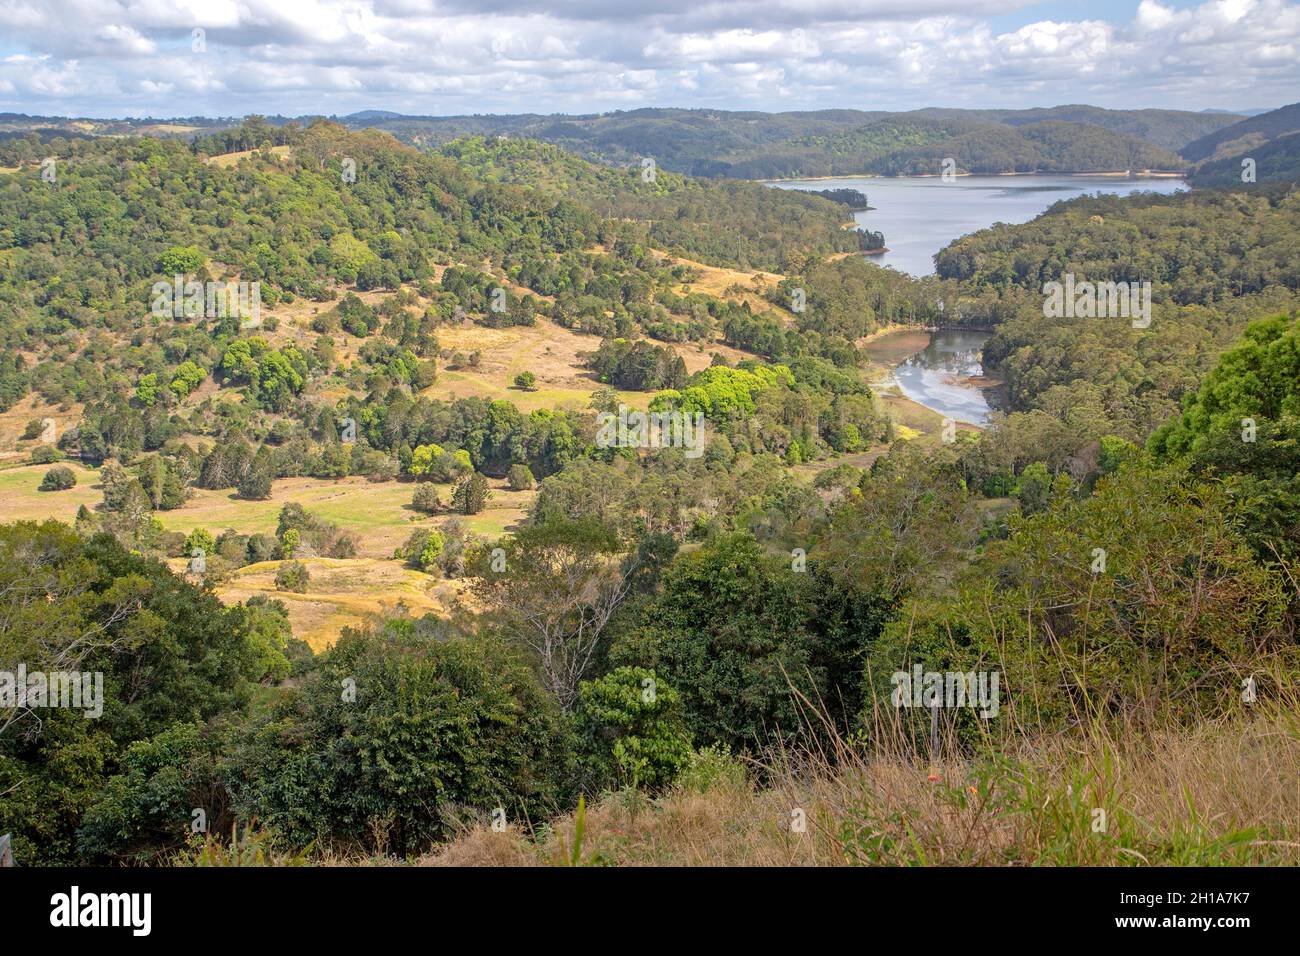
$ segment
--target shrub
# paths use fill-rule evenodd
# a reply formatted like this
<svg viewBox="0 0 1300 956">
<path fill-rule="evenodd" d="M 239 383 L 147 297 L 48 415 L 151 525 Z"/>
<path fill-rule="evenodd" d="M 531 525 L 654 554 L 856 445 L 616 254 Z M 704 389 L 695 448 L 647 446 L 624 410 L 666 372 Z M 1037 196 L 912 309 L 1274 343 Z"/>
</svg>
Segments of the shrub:
<svg viewBox="0 0 1300 956">
<path fill-rule="evenodd" d="M 63 466 L 58 466 L 46 472 L 37 490 L 44 491 L 54 491 L 72 489 L 76 484 L 76 478 L 71 469 Z"/>
<path fill-rule="evenodd" d="M 515 376 L 514 382 L 515 386 L 523 390 L 529 391 L 534 389 L 536 385 L 536 375 L 530 371 L 524 371 Z"/>
<path fill-rule="evenodd" d="M 441 507 L 441 502 L 436 487 L 431 484 L 419 484 L 413 493 L 412 506 L 416 511 L 427 514 L 433 514 L 439 511 Z"/>
<path fill-rule="evenodd" d="M 32 450 L 30 461 L 34 464 L 50 464 L 62 459 L 62 454 L 58 449 L 51 445 L 40 445 Z"/>
<path fill-rule="evenodd" d="M 277 590 L 301 593 L 306 592 L 310 577 L 307 567 L 301 561 L 283 561 L 278 569 L 275 578 L 275 585 Z"/>
<path fill-rule="evenodd" d="M 510 489 L 514 491 L 530 490 L 534 487 L 535 481 L 534 476 L 530 468 L 524 464 L 513 464 L 509 470 L 508 481 Z"/>
</svg>

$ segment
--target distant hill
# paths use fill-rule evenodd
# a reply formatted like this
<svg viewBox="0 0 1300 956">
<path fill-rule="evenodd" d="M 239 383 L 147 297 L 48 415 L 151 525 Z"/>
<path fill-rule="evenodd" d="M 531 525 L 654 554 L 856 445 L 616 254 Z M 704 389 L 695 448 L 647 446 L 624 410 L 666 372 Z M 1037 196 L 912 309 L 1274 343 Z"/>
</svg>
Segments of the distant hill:
<svg viewBox="0 0 1300 956">
<path fill-rule="evenodd" d="M 1248 158 L 1255 161 L 1255 184 L 1291 182 L 1300 182 L 1300 132 L 1293 132 L 1247 150 L 1241 154 L 1208 161 L 1196 167 L 1189 176 L 1189 182 L 1195 187 L 1202 188 L 1219 187 L 1240 187 L 1249 185 L 1242 182 L 1243 161 Z"/>
<path fill-rule="evenodd" d="M 1179 170 L 1186 165 L 1176 154 L 1127 135 L 1088 124 L 1053 120 L 1014 126 L 959 119 L 920 119 L 909 113 L 828 137 L 811 137 L 783 144 L 754 158 L 731 164 L 727 174 L 741 178 L 766 178 L 849 175 L 857 174 L 894 175 L 939 174 L 948 158 L 953 160 L 958 171 L 980 174 L 1146 170 Z"/>
<path fill-rule="evenodd" d="M 376 125 L 409 142 L 432 148 L 466 135 L 511 135 L 551 142 L 589 159 L 622 166 L 650 155 L 663 168 L 692 175 L 755 179 L 864 173 L 895 174 L 935 170 L 935 161 L 951 156 L 971 172 L 1060 171 L 1105 171 L 1133 168 L 1181 169 L 1186 165 L 1175 155 L 1183 145 L 1241 119 L 1235 115 L 1163 110 L 1107 110 L 1082 104 L 1030 110 L 967 110 L 932 108 L 902 113 L 837 110 L 783 113 L 672 109 L 646 109 L 585 116 L 537 115 L 450 117 L 344 118 L 349 125 Z"/>
<path fill-rule="evenodd" d="M 1280 136 L 1300 130 L 1300 102 L 1236 122 L 1210 133 L 1188 144 L 1180 150 L 1182 156 L 1193 162 L 1241 154 L 1244 150 Z"/>
<path fill-rule="evenodd" d="M 973 110 L 923 109 L 911 114 L 936 119 L 960 118 L 972 121 L 1020 126 L 1054 120 L 1096 126 L 1132 137 L 1173 152 L 1180 152 L 1185 145 L 1239 119 L 1240 115 L 1221 113 L 1212 114 L 1160 109 L 1111 110 L 1085 105 L 1067 105 L 1055 107 L 1018 110 Z"/>
<path fill-rule="evenodd" d="M 1300 126 L 1300 102 L 1243 120 L 1193 142 L 1183 149 L 1182 155 L 1196 164 L 1189 178 L 1192 185 L 1200 187 L 1251 185 L 1242 183 L 1243 161 L 1253 159 L 1255 167 L 1255 183 L 1300 182 Z"/>
<path fill-rule="evenodd" d="M 1187 165 L 1176 156 L 1186 148 L 1244 120 L 1235 114 L 1165 110 L 1109 110 L 1084 104 L 1022 110 L 980 110 L 933 108 L 904 112 L 839 109 L 792 112 L 731 111 L 702 109 L 650 108 L 585 115 L 543 114 L 419 116 L 374 109 L 361 110 L 335 120 L 352 129 L 379 128 L 416 147 L 435 149 L 460 138 L 505 136 L 550 142 L 586 159 L 614 166 L 632 166 L 649 156 L 663 169 L 694 176 L 760 179 L 810 175 L 893 174 L 937 171 L 937 162 L 952 156 L 968 172 L 1109 171 L 1128 169 L 1181 169 Z M 207 139 L 239 126 L 241 137 L 249 133 L 237 120 L 205 118 L 94 120 L 0 114 L 0 131 L 21 134 L 35 129 L 92 135 L 145 135 Z M 251 117 L 252 125 L 279 130 L 312 118 Z"/>
</svg>

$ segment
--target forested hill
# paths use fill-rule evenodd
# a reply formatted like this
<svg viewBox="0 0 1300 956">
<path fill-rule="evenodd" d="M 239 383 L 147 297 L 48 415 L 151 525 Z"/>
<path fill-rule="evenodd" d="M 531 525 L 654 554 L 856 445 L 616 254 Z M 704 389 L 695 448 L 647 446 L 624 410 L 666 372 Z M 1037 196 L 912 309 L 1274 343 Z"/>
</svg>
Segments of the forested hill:
<svg viewBox="0 0 1300 956">
<path fill-rule="evenodd" d="M 147 297 L 163 256 L 172 246 L 192 247 L 246 280 L 260 280 L 271 305 L 282 294 L 322 299 L 331 281 L 356 282 L 361 289 L 386 288 L 427 276 L 430 261 L 487 256 L 527 248 L 552 255 L 625 236 L 630 243 L 651 238 L 671 251 L 716 264 L 779 268 L 788 253 L 823 254 L 859 249 L 861 233 L 844 229 L 848 209 L 825 199 L 751 185 L 692 182 L 668 173 L 646 182 L 641 171 L 601 168 L 534 144 L 466 144 L 457 150 L 463 161 L 414 149 L 376 131 L 351 132 L 323 122 L 308 128 L 279 131 L 291 144 L 284 153 L 253 152 L 242 162 L 212 162 L 182 143 L 148 138 L 74 140 L 21 138 L 0 145 L 0 166 L 17 170 L 0 176 L 0 253 L 7 266 L 0 284 L 5 346 L 20 348 L 31 338 L 47 340 L 69 326 L 128 318 Z M 526 163 L 530 169 L 555 171 L 555 190 L 524 188 L 507 181 L 508 163 Z M 39 162 L 53 155 L 57 184 L 43 182 Z M 345 160 L 355 169 L 355 183 L 345 181 Z M 537 149 L 550 150 L 540 163 Z"/>
<path fill-rule="evenodd" d="M 951 156 L 975 171 L 1010 171 L 1033 165 L 1058 171 L 1183 167 L 1170 154 L 1241 119 L 1237 115 L 1166 110 L 1107 110 L 1082 104 L 1025 110 L 971 110 L 930 108 L 908 112 L 867 111 L 843 109 L 783 113 L 663 108 L 651 108 L 590 115 L 538 115 L 410 116 L 369 109 L 337 119 L 353 129 L 380 128 L 405 142 L 433 150 L 462 137 L 506 135 L 556 144 L 584 158 L 615 166 L 633 166 L 649 156 L 664 169 L 697 176 L 742 178 L 775 175 L 773 169 L 812 175 L 812 169 L 831 166 L 849 173 L 869 172 L 869 168 L 851 168 L 855 159 L 864 164 L 896 150 L 887 168 L 906 169 L 932 163 L 933 154 L 909 155 L 909 146 L 925 150 L 944 138 L 979 133 L 972 141 L 958 144 L 939 158 Z M 164 137 L 195 137 L 239 125 L 239 121 L 188 118 L 171 121 L 81 120 L 0 115 L 0 134 L 9 135 L 36 128 L 118 135 L 131 132 Z M 241 128 L 274 129 L 296 121 L 276 116 L 265 121 L 250 117 Z"/>
<path fill-rule="evenodd" d="M 436 146 L 460 135 L 506 133 L 555 143 L 577 154 L 608 163 L 629 164 L 651 156 L 664 168 L 699 175 L 743 178 L 883 172 L 931 171 L 936 153 L 931 147 L 964 136 L 972 137 L 937 151 L 940 160 L 952 155 L 964 168 L 979 172 L 1011 172 L 1037 168 L 1056 171 L 1089 171 L 1184 167 L 1176 155 L 1182 145 L 1238 120 L 1239 116 L 1164 110 L 1106 110 L 1085 105 L 1026 110 L 966 110 L 934 108 L 902 113 L 837 110 L 800 113 L 762 113 L 667 109 L 648 109 L 589 116 L 397 117 L 362 114 L 344 120 L 357 125 L 377 124 L 410 141 Z"/>
<path fill-rule="evenodd" d="M 847 206 L 805 193 L 789 202 L 793 190 L 773 190 L 759 184 L 733 181 L 713 182 L 662 170 L 648 157 L 631 170 L 592 164 L 558 147 L 529 140 L 472 137 L 444 145 L 441 152 L 486 181 L 516 185 L 581 204 L 608 218 L 646 223 L 646 240 L 658 248 L 682 250 L 694 258 L 705 262 L 785 270 L 789 250 L 800 249 L 823 254 L 883 247 L 883 235 L 839 228 L 849 219 Z"/>
<path fill-rule="evenodd" d="M 1053 120 L 1013 127 L 960 120 L 932 120 L 909 117 L 884 119 L 855 130 L 786 142 L 729 165 L 726 174 L 742 178 L 787 178 L 853 175 L 936 175 L 943 170 L 945 161 L 951 159 L 957 171 L 988 175 L 1039 172 L 1088 172 L 1142 170 L 1178 170 L 1186 164 L 1174 153 L 1121 133 L 1086 124 Z"/>
<path fill-rule="evenodd" d="M 1052 410 L 1076 423 L 1093 414 L 1114 431 L 1137 441 L 1178 412 L 1181 402 L 1250 321 L 1300 307 L 1300 198 L 1279 187 L 1259 187 L 1257 192 L 1198 191 L 1169 195 L 1091 196 L 1058 203 L 1033 222 L 1012 226 L 999 224 L 953 242 L 935 258 L 940 277 L 958 281 L 967 294 L 996 291 L 1012 302 L 1024 296 L 1030 304 L 1002 323 L 984 350 L 986 367 L 995 367 L 1006 383 L 1012 411 Z M 1058 281 L 1068 271 L 1082 281 L 1151 282 L 1152 326 L 1135 330 L 1127 319 L 1051 319 L 1043 315 L 1041 293 L 1045 282 Z"/>
<path fill-rule="evenodd" d="M 1183 156 L 1197 163 L 1188 180 L 1196 187 L 1249 187 L 1259 184 L 1281 182 L 1300 183 L 1300 102 L 1244 120 L 1191 143 L 1183 151 Z"/>
<path fill-rule="evenodd" d="M 1243 120 L 1210 133 L 1184 146 L 1180 151 L 1186 159 L 1196 162 L 1240 154 L 1243 150 L 1300 130 L 1300 102 Z"/>
</svg>

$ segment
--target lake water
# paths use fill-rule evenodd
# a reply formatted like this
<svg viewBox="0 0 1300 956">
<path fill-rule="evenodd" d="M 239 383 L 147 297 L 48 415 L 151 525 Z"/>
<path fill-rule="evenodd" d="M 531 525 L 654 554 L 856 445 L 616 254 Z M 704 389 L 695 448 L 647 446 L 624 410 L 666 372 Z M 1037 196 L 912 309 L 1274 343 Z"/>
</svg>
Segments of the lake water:
<svg viewBox="0 0 1300 956">
<path fill-rule="evenodd" d="M 901 392 L 908 398 L 956 421 L 982 426 L 988 422 L 991 410 L 984 390 L 965 380 L 983 374 L 982 349 L 991 334 L 984 332 L 961 330 L 941 330 L 932 334 L 926 347 L 906 358 L 893 369 L 893 377 Z M 873 345 L 882 352 L 889 352 L 891 336 L 885 336 L 866 346 L 867 354 L 871 354 Z M 914 332 L 901 332 L 897 336 L 912 336 Z"/>
<path fill-rule="evenodd" d="M 771 183 L 773 187 L 812 190 L 851 188 L 865 193 L 873 209 L 853 214 L 858 225 L 883 233 L 889 251 L 870 260 L 918 276 L 934 273 L 933 256 L 955 239 L 999 222 L 1015 224 L 1029 221 L 1060 200 L 1098 192 L 1121 195 L 1144 191 L 1168 194 L 1187 187 L 1181 179 L 1149 179 L 1094 176 L 1030 175 L 1022 176 L 963 176 L 946 183 L 939 177 L 882 177 L 842 178 Z"/>
</svg>

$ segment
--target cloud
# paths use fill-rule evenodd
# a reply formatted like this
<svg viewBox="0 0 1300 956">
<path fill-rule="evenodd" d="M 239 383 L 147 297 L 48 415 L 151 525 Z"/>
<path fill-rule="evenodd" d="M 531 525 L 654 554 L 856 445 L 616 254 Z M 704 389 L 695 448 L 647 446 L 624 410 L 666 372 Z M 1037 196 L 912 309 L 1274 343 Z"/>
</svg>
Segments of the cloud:
<svg viewBox="0 0 1300 956">
<path fill-rule="evenodd" d="M 593 111 L 647 105 L 796 109 L 847 107 L 903 109 L 925 105 L 1027 106 L 1080 101 L 1118 107 L 1150 105 L 1191 108 L 1277 105 L 1295 100 L 1300 84 L 1300 7 L 1292 0 L 1209 0 L 1190 7 L 1140 0 L 1129 19 L 1034 19 L 1032 0 L 599 0 L 0 0 L 0 109 L 95 116 L 344 112 L 371 107 L 423 113 Z"/>
</svg>

